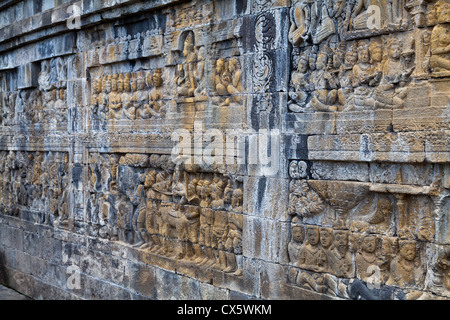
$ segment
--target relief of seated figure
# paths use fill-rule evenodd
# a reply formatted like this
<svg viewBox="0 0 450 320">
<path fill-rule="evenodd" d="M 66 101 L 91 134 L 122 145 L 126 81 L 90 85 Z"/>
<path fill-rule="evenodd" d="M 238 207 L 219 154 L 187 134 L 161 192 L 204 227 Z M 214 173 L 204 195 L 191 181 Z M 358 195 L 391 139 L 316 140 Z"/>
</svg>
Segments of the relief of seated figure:
<svg viewBox="0 0 450 320">
<path fill-rule="evenodd" d="M 375 95 L 375 109 L 384 108 L 403 108 L 407 92 L 405 86 L 407 80 L 414 70 L 414 68 L 406 68 L 402 55 L 403 48 L 401 43 L 397 39 L 390 37 L 387 42 L 388 52 L 388 59 L 384 62 L 382 70 L 383 74 L 380 85 L 377 87 Z"/>
<path fill-rule="evenodd" d="M 434 27 L 431 36 L 431 49 L 430 66 L 432 72 L 450 71 L 450 25 L 438 25 Z"/>
<path fill-rule="evenodd" d="M 313 108 L 318 111 L 325 112 L 331 112 L 339 110 L 337 105 L 338 101 L 337 81 L 328 70 L 329 48 L 325 46 L 317 55 L 316 68 L 312 73 L 310 78 L 310 82 L 314 85 L 315 90 L 314 95 L 310 103 Z"/>
</svg>

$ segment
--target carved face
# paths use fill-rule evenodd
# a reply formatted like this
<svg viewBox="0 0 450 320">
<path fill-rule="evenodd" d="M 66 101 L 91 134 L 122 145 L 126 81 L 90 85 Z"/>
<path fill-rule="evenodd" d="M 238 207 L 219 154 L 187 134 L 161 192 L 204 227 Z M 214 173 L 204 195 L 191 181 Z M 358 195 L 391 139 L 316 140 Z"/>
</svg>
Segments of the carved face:
<svg viewBox="0 0 450 320">
<path fill-rule="evenodd" d="M 414 243 L 407 243 L 402 245 L 400 249 L 400 255 L 405 259 L 409 261 L 413 261 L 415 259 L 416 255 L 416 247 Z"/>
<path fill-rule="evenodd" d="M 336 245 L 342 247 L 347 246 L 348 242 L 348 236 L 347 232 L 343 231 L 336 231 L 335 236 L 335 241 Z"/>
<path fill-rule="evenodd" d="M 362 248 L 365 252 L 372 253 L 375 251 L 376 247 L 376 238 L 374 237 L 365 237 L 362 243 Z"/>
<path fill-rule="evenodd" d="M 360 47 L 358 51 L 358 58 L 361 63 L 369 63 L 370 59 L 369 50 L 367 48 L 363 47 L 362 48 Z"/>
<path fill-rule="evenodd" d="M 381 47 L 378 45 L 372 45 L 370 48 L 370 55 L 373 62 L 381 62 L 382 60 L 382 55 L 383 53 Z"/>
<path fill-rule="evenodd" d="M 347 52 L 345 56 L 345 64 L 348 66 L 354 66 L 356 64 L 357 60 L 357 56 L 356 54 L 352 52 Z"/>
<path fill-rule="evenodd" d="M 124 88 L 124 84 L 122 80 L 119 80 L 117 86 L 117 91 L 119 92 L 123 92 Z"/>
<path fill-rule="evenodd" d="M 291 178 L 295 179 L 299 179 L 300 177 L 298 170 L 298 162 L 296 161 L 291 161 L 289 168 L 289 173 Z"/>
<path fill-rule="evenodd" d="M 302 73 L 306 73 L 308 69 L 308 61 L 304 59 L 300 59 L 298 64 L 298 68 L 297 70 Z"/>
<path fill-rule="evenodd" d="M 324 53 L 320 53 L 317 58 L 316 67 L 318 70 L 322 70 L 326 68 L 328 60 L 328 58 L 326 54 Z"/>
<path fill-rule="evenodd" d="M 317 227 L 308 227 L 307 232 L 307 238 L 309 243 L 314 246 L 318 244 L 319 240 L 319 231 Z"/>
<path fill-rule="evenodd" d="M 299 161 L 298 164 L 298 171 L 300 178 L 305 178 L 307 175 L 307 163 L 303 161 Z"/>
<path fill-rule="evenodd" d="M 321 228 L 320 231 L 320 243 L 321 243 L 323 247 L 327 248 L 331 245 L 332 241 L 332 234 L 331 229 L 327 228 Z"/>
<path fill-rule="evenodd" d="M 217 73 L 222 73 L 224 69 L 224 60 L 220 59 L 218 61 L 217 59 L 216 65 L 216 69 Z"/>
<path fill-rule="evenodd" d="M 230 72 L 233 72 L 237 70 L 238 68 L 238 61 L 235 59 L 230 59 L 229 64 L 229 68 L 228 68 Z"/>
<path fill-rule="evenodd" d="M 303 240 L 303 235 L 302 230 L 300 226 L 292 226 L 292 239 L 296 242 L 302 242 Z"/>
<path fill-rule="evenodd" d="M 401 56 L 402 50 L 402 46 L 401 48 L 400 44 L 393 42 L 391 45 L 390 52 L 390 56 L 391 58 L 396 60 L 400 58 Z"/>
</svg>

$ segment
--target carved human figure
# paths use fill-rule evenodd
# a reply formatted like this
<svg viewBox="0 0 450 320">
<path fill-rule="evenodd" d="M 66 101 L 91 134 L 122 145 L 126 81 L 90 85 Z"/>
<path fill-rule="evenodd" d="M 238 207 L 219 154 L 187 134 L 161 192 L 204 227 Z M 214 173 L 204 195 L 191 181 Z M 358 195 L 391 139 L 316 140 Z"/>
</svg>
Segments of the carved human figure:
<svg viewBox="0 0 450 320">
<path fill-rule="evenodd" d="M 380 85 L 377 87 L 376 91 L 375 108 L 403 108 L 407 92 L 404 85 L 408 78 L 413 73 L 414 68 L 407 69 L 403 63 L 401 58 L 402 54 L 402 46 L 397 39 L 390 37 L 387 42 L 388 50 L 389 54 L 387 59 L 384 63 L 382 68 L 383 74 Z"/>
<path fill-rule="evenodd" d="M 325 258 L 323 268 L 328 271 L 330 267 L 329 263 L 334 263 L 333 256 L 331 256 L 332 252 L 334 248 L 333 243 L 333 229 L 328 227 L 320 227 L 319 230 L 319 234 L 320 242 L 322 249 L 323 253 L 322 253 Z"/>
<path fill-rule="evenodd" d="M 450 71 L 450 24 L 441 24 L 435 26 L 432 31 L 430 40 L 431 50 L 430 65 L 432 72 Z"/>
<path fill-rule="evenodd" d="M 227 212 L 223 211 L 215 211 L 214 216 L 214 220 L 212 228 L 212 247 L 218 250 L 218 255 L 213 267 L 223 270 L 226 268 L 226 259 L 224 253 L 225 244 L 223 240 L 226 240 L 226 230 L 228 223 L 228 216 Z"/>
<path fill-rule="evenodd" d="M 231 205 L 232 202 L 233 192 L 234 191 L 231 184 L 231 180 L 230 182 L 229 180 L 224 190 L 224 204 L 227 205 Z"/>
<path fill-rule="evenodd" d="M 148 248 L 151 252 L 156 252 L 162 249 L 162 243 L 160 239 L 160 229 L 162 226 L 162 222 L 160 218 L 158 205 L 157 202 L 148 198 L 146 207 L 145 228 L 149 237 L 147 244 L 144 248 Z"/>
<path fill-rule="evenodd" d="M 127 200 L 123 198 L 119 202 L 117 206 L 117 225 L 118 229 L 119 241 L 127 243 L 132 243 L 132 223 L 133 205 Z"/>
<path fill-rule="evenodd" d="M 122 112 L 125 117 L 129 119 L 133 119 L 135 116 L 135 111 L 132 100 L 133 96 L 132 92 L 131 91 L 131 74 L 126 72 L 123 76 L 123 91 L 121 94 Z"/>
<path fill-rule="evenodd" d="M 440 255 L 436 264 L 436 269 L 437 267 L 439 274 L 440 272 L 443 276 L 443 283 L 444 287 L 448 290 L 450 290 L 450 247 L 448 247 L 444 250 L 443 254 Z"/>
<path fill-rule="evenodd" d="M 303 229 L 299 223 L 298 225 L 298 219 L 299 218 L 295 217 L 292 219 L 291 226 L 291 240 L 288 244 L 288 251 L 289 261 L 294 264 L 297 265 L 299 261 L 299 256 L 302 245 L 304 241 Z"/>
<path fill-rule="evenodd" d="M 420 267 L 417 266 L 415 261 L 417 253 L 416 244 L 414 241 L 404 240 L 400 240 L 399 243 L 400 250 L 399 251 L 399 255 L 393 259 L 390 265 L 390 277 L 386 283 L 389 285 L 398 285 L 402 287 L 416 285 L 420 280 L 420 274 L 421 272 Z"/>
<path fill-rule="evenodd" d="M 223 240 L 225 252 L 226 267 L 223 271 L 227 273 L 234 272 L 234 275 L 238 276 L 242 274 L 242 270 L 240 270 L 237 264 L 236 258 L 236 254 L 242 253 L 241 243 L 242 239 L 243 220 L 243 216 L 240 214 L 235 214 L 229 213 L 228 224 L 225 231 Z"/>
<path fill-rule="evenodd" d="M 98 114 L 100 118 L 109 114 L 108 105 L 109 104 L 108 100 L 108 96 L 111 90 L 111 85 L 109 81 L 108 80 L 108 76 L 104 76 L 99 78 L 98 81 L 99 89 L 101 86 L 101 91 L 98 95 L 98 99 L 97 103 L 98 107 L 98 111 L 97 114 Z"/>
<path fill-rule="evenodd" d="M 289 169 L 289 174 L 292 179 L 300 179 L 300 174 L 298 168 L 298 161 L 294 160 L 290 162 Z"/>
<path fill-rule="evenodd" d="M 90 101 L 91 109 L 91 115 L 94 117 L 99 118 L 99 104 L 98 97 L 101 92 L 101 84 L 99 78 L 92 80 L 92 92 Z"/>
<path fill-rule="evenodd" d="M 238 104 L 242 103 L 242 98 L 240 94 L 242 90 L 241 83 L 241 79 L 242 73 L 240 69 L 239 62 L 236 58 L 230 58 L 227 64 L 228 71 L 224 71 L 222 74 L 222 83 L 217 85 L 226 87 L 226 92 L 221 88 L 220 90 L 227 94 L 233 96 L 225 99 L 221 106 L 228 106 L 233 103 Z"/>
<path fill-rule="evenodd" d="M 135 120 L 140 101 L 141 101 L 142 94 L 139 94 L 138 89 L 138 82 L 136 78 L 136 74 L 132 73 L 129 77 L 130 87 L 130 98 L 129 103 L 123 106 L 125 107 L 123 111 L 125 118 L 131 120 Z M 126 79 L 127 77 L 130 74 L 126 74 Z M 125 84 L 124 86 L 124 90 L 126 91 Z M 142 81 L 140 85 L 142 86 Z M 126 83 L 125 81 L 124 84 Z"/>
<path fill-rule="evenodd" d="M 338 95 L 339 103 L 344 106 L 344 111 L 350 111 L 355 109 L 353 82 L 353 69 L 358 61 L 358 57 L 357 48 L 353 44 L 349 50 L 345 52 L 344 57 L 344 61 L 339 68 L 337 76 L 339 80 L 339 84 Z"/>
<path fill-rule="evenodd" d="M 195 78 L 197 55 L 194 49 L 194 37 L 193 33 L 189 33 L 186 37 L 183 48 L 183 54 L 185 58 L 184 64 L 178 65 L 177 74 L 175 81 L 178 87 L 177 91 L 179 96 L 190 97 L 194 96 L 195 91 L 197 87 L 197 82 Z"/>
<path fill-rule="evenodd" d="M 293 46 L 297 46 L 308 39 L 309 34 L 310 30 L 311 18 L 311 5 L 314 1 L 303 0 L 298 2 L 291 8 L 290 12 L 290 16 L 291 24 L 288 37 Z"/>
<path fill-rule="evenodd" d="M 191 204 L 197 205 L 200 203 L 200 199 L 198 194 L 197 193 L 197 189 L 198 179 L 195 178 L 190 181 L 189 182 L 187 187 L 186 194 L 187 201 Z"/>
<path fill-rule="evenodd" d="M 227 89 L 228 87 L 231 83 L 231 75 L 229 72 L 226 60 L 222 58 L 221 58 L 217 60 L 216 61 L 216 66 L 214 76 L 214 82 L 216 91 L 218 95 L 224 96 L 228 95 L 228 91 Z"/>
<path fill-rule="evenodd" d="M 149 92 L 146 88 L 145 78 L 144 77 L 144 73 L 140 71 L 136 75 L 136 89 L 133 94 L 132 99 L 133 106 L 136 111 L 136 117 L 139 119 L 148 119 L 151 115 L 149 108 Z"/>
<path fill-rule="evenodd" d="M 210 198 L 211 190 L 211 186 L 210 188 L 211 183 L 212 182 L 207 179 L 203 180 L 201 185 L 200 194 L 201 199 L 200 206 L 203 208 L 209 208 L 211 203 L 211 196 Z M 200 184 L 199 182 L 198 187 Z"/>
<path fill-rule="evenodd" d="M 206 87 L 205 66 L 206 50 L 205 46 L 202 46 L 197 48 L 197 56 L 198 60 L 194 74 L 195 76 L 196 81 L 198 85 L 194 93 L 197 96 L 204 96 L 208 93 L 206 91 Z"/>
<path fill-rule="evenodd" d="M 303 244 L 300 250 L 299 257 L 298 265 L 302 268 L 318 272 L 324 271 L 324 263 L 326 262 L 326 258 L 323 253 L 319 246 L 319 241 L 320 237 L 319 232 L 319 227 L 310 225 L 306 227 L 306 240 Z"/>
<path fill-rule="evenodd" d="M 382 273 L 385 269 L 387 261 L 378 255 L 376 251 L 377 247 L 377 236 L 367 235 L 363 237 L 360 247 L 360 250 L 357 251 L 355 260 L 356 262 L 356 271 L 357 277 L 363 281 L 368 281 L 370 277 L 379 284 L 384 281 Z"/>
<path fill-rule="evenodd" d="M 159 118 L 165 115 L 166 109 L 165 111 L 162 99 L 163 98 L 162 85 L 163 87 L 162 71 L 161 69 L 156 69 L 152 75 L 152 83 L 153 87 L 149 94 L 149 102 L 148 106 L 149 110 L 148 111 L 151 117 Z"/>
<path fill-rule="evenodd" d="M 239 188 L 238 188 L 233 191 L 233 193 L 232 200 L 230 210 L 236 212 L 240 213 L 243 212 L 243 193 L 241 189 Z"/>
<path fill-rule="evenodd" d="M 122 107 L 120 94 L 118 91 L 118 84 L 119 76 L 116 74 L 112 75 L 107 78 L 111 81 L 111 91 L 108 96 L 109 105 L 109 109 L 110 119 L 120 119 L 122 116 Z"/>
<path fill-rule="evenodd" d="M 52 88 L 50 77 L 51 76 L 51 72 L 50 61 L 48 60 L 44 60 L 41 64 L 41 70 L 38 76 L 38 83 L 41 90 L 48 91 Z"/>
<path fill-rule="evenodd" d="M 338 107 L 335 105 L 338 101 L 337 82 L 332 75 L 328 70 L 329 48 L 324 46 L 318 54 L 317 56 L 317 60 L 315 64 L 316 68 L 312 73 L 310 79 L 311 82 L 314 86 L 314 95 L 310 103 L 315 110 L 324 112 L 328 112 L 337 111 Z"/>
<path fill-rule="evenodd" d="M 224 188 L 225 188 L 223 180 L 218 178 L 219 177 L 215 177 L 213 180 L 211 187 L 211 197 L 212 199 L 211 204 L 211 208 L 216 209 L 223 209 L 225 208 L 224 197 Z"/>
<path fill-rule="evenodd" d="M 199 240 L 199 244 L 203 246 L 203 251 L 201 255 L 194 262 L 199 265 L 212 264 L 216 262 L 216 255 L 212 247 L 212 231 L 214 220 L 214 211 L 209 208 L 201 208 L 200 211 L 201 215 L 200 216 Z"/>
<path fill-rule="evenodd" d="M 297 69 L 292 73 L 291 80 L 292 86 L 292 90 L 289 94 L 290 98 L 292 99 L 292 103 L 290 103 L 289 108 L 292 112 L 300 112 L 305 111 L 305 108 L 308 96 L 307 90 L 309 79 L 308 80 L 309 63 L 308 58 L 309 52 L 305 51 L 299 58 Z"/>
<path fill-rule="evenodd" d="M 186 230 L 188 243 L 186 243 L 187 248 L 186 249 L 187 254 L 186 258 L 191 261 L 195 261 L 197 258 L 202 256 L 201 248 L 198 242 L 198 237 L 200 225 L 200 208 L 196 206 L 185 206 L 185 210 L 184 217 L 182 221 Z"/>
<path fill-rule="evenodd" d="M 368 71 L 371 75 L 371 79 L 369 83 L 369 86 L 374 86 L 378 85 L 381 79 L 383 70 L 382 71 L 383 65 L 382 63 L 383 59 L 383 51 L 382 44 L 376 41 L 372 40 L 369 45 L 370 61 L 371 66 L 372 64 L 372 68 Z"/>
<path fill-rule="evenodd" d="M 349 249 L 349 234 L 347 230 L 334 230 L 334 247 L 331 251 L 329 255 L 329 267 L 336 276 L 341 277 L 351 278 L 354 274 L 354 270 L 353 261 L 351 253 Z"/>
<path fill-rule="evenodd" d="M 370 55 L 369 46 L 368 42 L 364 41 L 360 41 L 358 44 L 358 62 L 353 68 L 353 86 L 356 87 L 364 85 L 368 85 L 371 80 L 373 75 L 370 72 L 372 66 L 370 62 Z"/>
</svg>

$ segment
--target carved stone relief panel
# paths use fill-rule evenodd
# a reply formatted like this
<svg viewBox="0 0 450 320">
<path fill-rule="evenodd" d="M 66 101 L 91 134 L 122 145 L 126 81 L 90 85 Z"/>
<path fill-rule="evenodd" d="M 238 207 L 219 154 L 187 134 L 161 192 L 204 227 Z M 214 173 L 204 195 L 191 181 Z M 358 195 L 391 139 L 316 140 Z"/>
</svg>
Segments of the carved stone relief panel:
<svg viewBox="0 0 450 320">
<path fill-rule="evenodd" d="M 1 190 L 0 194 L 2 211 L 9 214 L 18 215 L 20 211 L 24 210 L 28 212 L 30 220 L 34 222 L 48 224 L 52 226 L 58 226 L 65 227 L 69 217 L 68 190 L 69 192 L 69 169 L 68 154 L 65 152 L 41 152 L 19 151 L 0 151 Z"/>
<path fill-rule="evenodd" d="M 216 173 L 188 171 L 182 165 L 173 163 L 170 156 L 155 154 L 113 154 L 91 153 L 89 168 L 90 175 L 89 220 L 92 228 L 101 237 L 126 243 L 158 257 L 165 257 L 177 262 L 197 267 L 218 269 L 226 273 L 241 274 L 240 258 L 242 254 L 243 202 L 243 185 L 239 180 Z"/>
</svg>

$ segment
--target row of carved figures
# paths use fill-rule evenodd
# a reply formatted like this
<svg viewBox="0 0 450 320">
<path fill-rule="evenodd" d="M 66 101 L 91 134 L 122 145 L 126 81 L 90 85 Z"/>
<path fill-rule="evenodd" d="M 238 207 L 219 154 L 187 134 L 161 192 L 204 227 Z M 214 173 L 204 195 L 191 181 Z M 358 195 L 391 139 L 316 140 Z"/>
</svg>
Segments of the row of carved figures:
<svg viewBox="0 0 450 320">
<path fill-rule="evenodd" d="M 450 75 L 450 24 L 438 24 L 431 28 L 420 29 L 401 34 L 376 37 L 357 41 L 334 43 L 326 40 L 322 43 L 299 48 L 299 55 L 294 55 L 294 71 L 291 76 L 289 109 L 293 112 L 307 112 L 318 111 L 323 112 L 403 108 L 409 81 L 413 78 L 441 77 Z"/>
<path fill-rule="evenodd" d="M 50 124 L 55 125 L 67 122 L 67 111 L 66 88 L 61 89 L 54 89 L 43 92 L 36 89 L 32 90 L 22 90 L 15 92 L 11 92 L 3 96 L 1 103 L 2 108 L 0 116 L 0 123 L 6 126 L 18 125 L 41 124 Z"/>
<path fill-rule="evenodd" d="M 93 93 L 91 96 L 91 111 L 93 116 L 98 119 L 114 119 L 112 120 L 127 119 L 131 120 L 140 119 L 159 118 L 164 116 L 165 112 L 162 88 L 163 84 L 162 73 L 161 69 L 157 69 L 152 72 L 145 73 L 141 71 L 133 73 L 126 73 L 107 75 L 94 79 L 92 85 Z"/>
<path fill-rule="evenodd" d="M 99 226 L 99 232 L 100 236 L 123 242 L 156 254 L 172 258 L 181 261 L 188 261 L 200 266 L 210 267 L 231 273 L 240 274 L 236 256 L 242 254 L 241 242 L 242 238 L 243 218 L 241 214 L 189 205 L 181 205 L 177 203 L 146 199 L 130 199 L 122 193 L 113 201 L 109 201 L 114 197 L 102 197 L 97 206 L 91 205 L 95 216 L 100 215 Z"/>
<path fill-rule="evenodd" d="M 424 281 L 426 274 L 426 262 L 421 252 L 424 248 L 419 242 L 411 240 L 403 240 L 396 237 L 390 237 L 370 234 L 354 233 L 347 230 L 336 230 L 329 227 L 322 227 L 314 225 L 303 225 L 294 219 L 291 225 L 291 240 L 288 245 L 288 252 L 290 263 L 298 268 L 319 273 L 326 273 L 341 278 L 349 279 L 356 278 L 372 285 L 382 285 L 397 286 L 403 288 L 423 288 Z M 449 266 L 450 251 L 445 248 L 438 253 L 438 257 L 431 271 L 434 285 L 442 290 L 450 290 L 450 270 Z M 328 290 L 325 281 L 326 275 L 313 276 L 298 269 L 291 269 L 290 282 L 322 293 Z"/>
<path fill-rule="evenodd" d="M 433 26 L 437 24 L 450 22 L 450 16 L 449 12 L 450 4 L 447 0 L 423 0 L 419 1 L 409 0 L 358 0 L 354 1 L 332 0 L 320 0 L 316 1 L 306 0 L 295 0 L 290 10 L 290 21 L 289 40 L 295 47 L 307 43 L 318 44 L 337 34 L 342 38 L 353 34 L 367 36 L 389 31 L 403 31 L 414 26 L 418 27 Z"/>
<path fill-rule="evenodd" d="M 144 198 L 165 201 L 174 201 L 184 204 L 196 205 L 205 208 L 211 208 L 217 210 L 225 210 L 239 213 L 243 212 L 243 194 L 241 183 L 234 179 L 222 176 L 221 174 L 189 172 L 171 163 L 170 156 L 162 155 L 127 154 L 121 157 L 100 158 L 89 166 L 91 179 L 91 192 L 99 192 L 114 193 L 124 189 L 130 197 Z M 126 184 L 122 181 L 133 181 Z"/>
<path fill-rule="evenodd" d="M 48 155 L 40 152 L 19 152 L 0 152 L 0 182 L 1 186 L 0 197 L 0 203 L 8 210 L 16 208 L 27 209 L 35 211 L 44 211 L 62 220 L 66 220 L 68 215 L 67 206 L 68 182 L 68 166 L 66 153 L 54 153 L 51 160 Z"/>
</svg>

